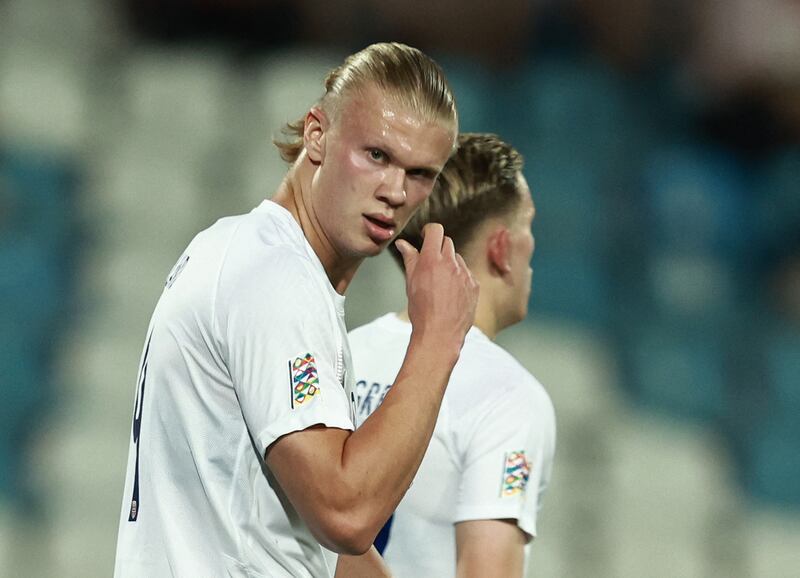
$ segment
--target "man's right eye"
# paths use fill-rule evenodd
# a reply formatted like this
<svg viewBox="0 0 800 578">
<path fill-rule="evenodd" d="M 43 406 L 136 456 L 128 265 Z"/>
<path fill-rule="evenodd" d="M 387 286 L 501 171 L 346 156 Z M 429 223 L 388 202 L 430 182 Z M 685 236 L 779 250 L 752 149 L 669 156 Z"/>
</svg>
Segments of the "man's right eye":
<svg viewBox="0 0 800 578">
<path fill-rule="evenodd" d="M 383 161 L 387 158 L 386 157 L 385 153 L 379 149 L 371 149 L 370 148 L 369 153 L 371 159 L 377 161 Z"/>
</svg>

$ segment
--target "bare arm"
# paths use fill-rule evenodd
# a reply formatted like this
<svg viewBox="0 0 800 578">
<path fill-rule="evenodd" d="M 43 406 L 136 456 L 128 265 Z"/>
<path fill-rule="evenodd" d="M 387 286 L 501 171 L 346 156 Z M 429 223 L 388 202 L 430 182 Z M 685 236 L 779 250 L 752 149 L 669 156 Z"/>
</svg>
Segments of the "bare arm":
<svg viewBox="0 0 800 578">
<path fill-rule="evenodd" d="M 478 520 L 456 523 L 457 573 L 457 578 L 521 578 L 524 573 L 524 548 L 526 541 L 526 534 L 519 529 L 514 520 Z"/>
<path fill-rule="evenodd" d="M 390 578 L 391 575 L 388 568 L 374 546 L 364 554 L 359 556 L 340 555 L 337 564 L 335 578 Z"/>
<path fill-rule="evenodd" d="M 339 553 L 360 554 L 365 552 L 408 488 L 422 460 L 435 425 L 443 394 L 467 332 L 473 321 L 478 291 L 477 284 L 440 225 L 426 225 L 424 245 L 419 253 L 408 244 L 398 245 L 405 259 L 412 335 L 405 359 L 392 388 L 377 411 L 355 432 L 321 427 L 314 427 L 282 436 L 268 449 L 266 460 L 288 498 L 320 543 Z"/>
</svg>

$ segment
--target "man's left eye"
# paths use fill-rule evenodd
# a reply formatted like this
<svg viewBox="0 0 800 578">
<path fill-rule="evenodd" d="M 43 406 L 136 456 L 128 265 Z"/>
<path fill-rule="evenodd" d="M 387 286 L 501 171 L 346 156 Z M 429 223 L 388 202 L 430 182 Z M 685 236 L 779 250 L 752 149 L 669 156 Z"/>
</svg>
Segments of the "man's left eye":
<svg viewBox="0 0 800 578">
<path fill-rule="evenodd" d="M 382 160 L 384 160 L 385 156 L 385 155 L 381 150 L 377 149 L 371 149 L 369 153 L 372 159 L 377 161 Z"/>
</svg>

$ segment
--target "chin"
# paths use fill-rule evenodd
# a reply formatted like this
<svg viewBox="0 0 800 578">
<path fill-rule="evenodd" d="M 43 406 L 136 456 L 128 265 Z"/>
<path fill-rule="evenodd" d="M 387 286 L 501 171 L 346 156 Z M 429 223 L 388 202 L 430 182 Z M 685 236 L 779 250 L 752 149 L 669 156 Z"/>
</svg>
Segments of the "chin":
<svg viewBox="0 0 800 578">
<path fill-rule="evenodd" d="M 521 322 L 527 317 L 528 313 L 527 301 L 526 304 L 517 312 L 517 316 L 514 318 L 513 323 L 514 324 Z"/>
<path fill-rule="evenodd" d="M 363 243 L 358 246 L 351 249 L 352 255 L 362 258 L 373 257 L 379 255 L 388 245 L 388 243 L 379 244 L 369 238 L 365 243 Z"/>
</svg>

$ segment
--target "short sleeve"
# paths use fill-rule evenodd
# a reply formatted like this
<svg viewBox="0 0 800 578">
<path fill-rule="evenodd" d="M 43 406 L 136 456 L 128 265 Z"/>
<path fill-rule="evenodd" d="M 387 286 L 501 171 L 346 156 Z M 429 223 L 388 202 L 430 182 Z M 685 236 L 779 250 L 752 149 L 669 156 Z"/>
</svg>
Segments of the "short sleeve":
<svg viewBox="0 0 800 578">
<path fill-rule="evenodd" d="M 264 257 L 243 267 L 236 263 L 221 273 L 215 305 L 222 343 L 221 348 L 249 433 L 262 451 L 283 435 L 317 425 L 353 430 L 349 403 L 341 380 L 343 372 L 342 340 L 333 303 L 319 279 L 321 275 L 303 256 L 285 248 L 270 248 Z"/>
<path fill-rule="evenodd" d="M 454 522 L 485 519 L 514 519 L 530 539 L 536 535 L 536 521 L 542 498 L 551 474 L 555 440 L 555 425 L 552 405 L 547 395 L 527 389 L 523 391 L 513 390 L 482 405 L 467 416 L 457 425 L 462 467 Z"/>
</svg>

